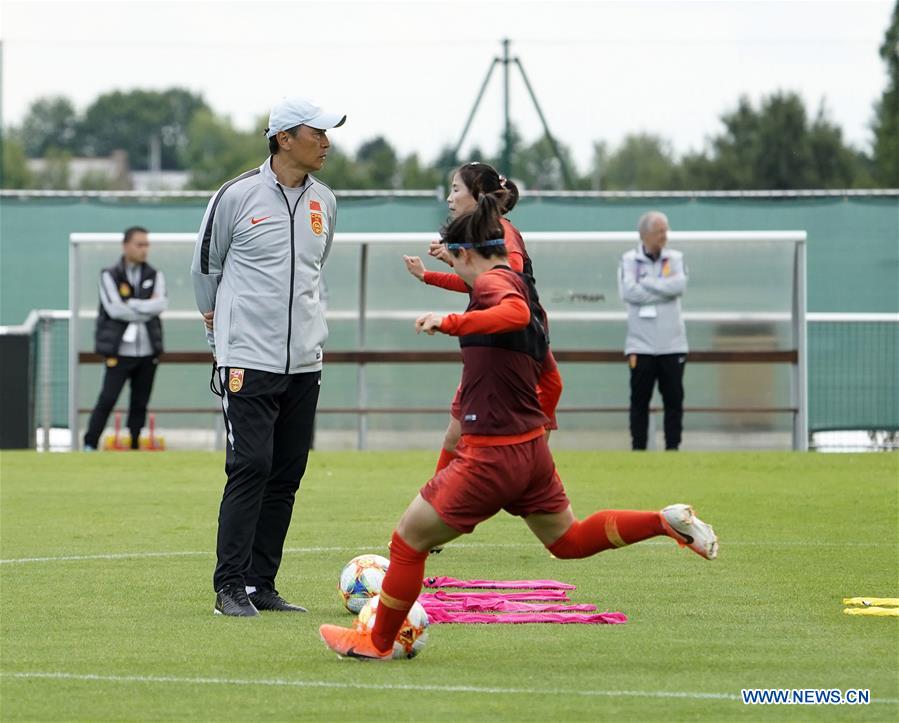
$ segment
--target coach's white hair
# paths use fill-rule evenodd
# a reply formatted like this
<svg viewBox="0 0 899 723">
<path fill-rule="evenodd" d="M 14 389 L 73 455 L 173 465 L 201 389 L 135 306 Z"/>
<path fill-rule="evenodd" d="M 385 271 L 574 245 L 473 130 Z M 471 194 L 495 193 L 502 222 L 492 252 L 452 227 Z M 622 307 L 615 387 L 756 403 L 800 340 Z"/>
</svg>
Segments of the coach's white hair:
<svg viewBox="0 0 899 723">
<path fill-rule="evenodd" d="M 653 227 L 657 221 L 662 221 L 668 226 L 668 219 L 666 215 L 659 211 L 652 210 L 645 213 L 640 217 L 638 224 L 638 231 L 642 239 Z"/>
</svg>

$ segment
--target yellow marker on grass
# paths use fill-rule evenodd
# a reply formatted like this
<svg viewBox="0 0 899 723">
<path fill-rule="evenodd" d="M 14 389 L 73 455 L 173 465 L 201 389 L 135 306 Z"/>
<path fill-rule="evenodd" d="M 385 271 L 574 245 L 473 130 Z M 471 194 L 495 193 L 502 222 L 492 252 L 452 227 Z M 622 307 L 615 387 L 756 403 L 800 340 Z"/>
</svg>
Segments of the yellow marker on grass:
<svg viewBox="0 0 899 723">
<path fill-rule="evenodd" d="M 853 606 L 844 608 L 843 613 L 848 615 L 859 616 L 892 616 L 899 617 L 899 598 L 855 597 L 850 598 L 844 598 L 842 601 L 844 605 Z"/>
<path fill-rule="evenodd" d="M 848 607 L 843 609 L 844 614 L 856 616 L 892 616 L 899 617 L 899 608 L 895 607 L 884 607 L 873 606 L 869 607 Z"/>
<path fill-rule="evenodd" d="M 899 607 L 899 598 L 856 597 L 842 599 L 842 604 L 850 606 L 860 606 Z"/>
</svg>

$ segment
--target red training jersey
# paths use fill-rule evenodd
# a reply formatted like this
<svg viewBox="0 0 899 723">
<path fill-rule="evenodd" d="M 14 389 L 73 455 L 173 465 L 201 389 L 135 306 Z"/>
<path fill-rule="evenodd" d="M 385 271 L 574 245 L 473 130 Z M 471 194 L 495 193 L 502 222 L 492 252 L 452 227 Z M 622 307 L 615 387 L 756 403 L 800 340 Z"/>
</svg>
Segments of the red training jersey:
<svg viewBox="0 0 899 723">
<path fill-rule="evenodd" d="M 463 360 L 463 370 L 460 388 L 461 426 L 467 442 L 481 446 L 518 443 L 543 433 L 543 428 L 549 421 L 541 409 L 536 390 L 547 350 L 545 331 L 538 316 L 532 313 L 532 300 L 523 277 L 505 267 L 497 267 L 478 276 L 471 290 L 471 300 L 465 314 L 451 314 L 444 317 L 439 331 L 459 337 Z"/>
</svg>

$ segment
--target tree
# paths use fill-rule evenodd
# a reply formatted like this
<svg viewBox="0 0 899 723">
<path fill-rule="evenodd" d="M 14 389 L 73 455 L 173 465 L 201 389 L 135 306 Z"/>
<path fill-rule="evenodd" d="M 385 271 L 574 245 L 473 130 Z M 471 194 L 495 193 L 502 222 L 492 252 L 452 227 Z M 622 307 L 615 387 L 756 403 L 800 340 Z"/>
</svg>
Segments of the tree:
<svg viewBox="0 0 899 723">
<path fill-rule="evenodd" d="M 670 190 L 678 187 L 677 166 L 670 143 L 658 136 L 647 134 L 632 134 L 625 137 L 620 147 L 607 158 L 599 176 L 602 180 L 604 190 Z"/>
<path fill-rule="evenodd" d="M 79 134 L 79 120 L 72 102 L 63 96 L 42 97 L 31 104 L 22 123 L 20 134 L 26 155 L 32 158 L 40 158 L 51 148 L 75 152 Z"/>
<path fill-rule="evenodd" d="M 818 188 L 848 188 L 856 185 L 863 174 L 863 155 L 844 144 L 841 129 L 828 120 L 823 102 L 814 121 L 809 129 L 808 138 L 810 165 L 807 181 L 809 187 Z"/>
<path fill-rule="evenodd" d="M 823 102 L 814 120 L 810 124 L 802 99 L 794 92 L 779 92 L 762 99 L 757 110 L 745 96 L 741 98 L 736 109 L 721 116 L 724 132 L 710 140 L 708 152 L 688 154 L 682 161 L 681 170 L 687 187 L 724 190 L 761 189 L 837 188 L 851 186 L 859 174 L 857 153 L 843 143 L 841 130 L 829 120 Z"/>
<path fill-rule="evenodd" d="M 36 184 L 39 188 L 51 190 L 67 190 L 70 186 L 70 162 L 72 157 L 71 152 L 52 147 L 44 155 L 45 164 L 43 168 L 36 176 Z"/>
<path fill-rule="evenodd" d="M 899 0 L 897 0 L 893 10 L 891 21 L 879 52 L 887 68 L 888 79 L 887 85 L 881 98 L 875 106 L 873 157 L 873 170 L 876 181 L 883 186 L 895 188 L 899 187 Z"/>
<path fill-rule="evenodd" d="M 4 133 L 2 144 L 2 182 L 0 186 L 7 189 L 25 189 L 32 188 L 34 184 L 34 178 L 27 164 L 27 158 L 22 143 L 10 133 Z"/>
<path fill-rule="evenodd" d="M 443 176 L 437 167 L 422 165 L 417 154 L 412 153 L 400 163 L 399 170 L 400 186 L 405 189 L 430 190 L 435 189 L 443 183 Z"/>
<path fill-rule="evenodd" d="M 458 164 L 458 160 L 455 155 L 454 148 L 450 146 L 444 146 L 438 154 L 431 166 L 435 170 L 438 175 L 438 185 L 442 185 L 447 186 L 449 182 L 448 175 Z"/>
<path fill-rule="evenodd" d="M 560 163 L 554 152 L 548 138 L 543 136 L 536 141 L 517 150 L 512 157 L 512 177 L 520 178 L 528 189 L 537 190 L 560 190 L 564 188 L 564 180 Z"/>
<path fill-rule="evenodd" d="M 202 97 L 180 88 L 172 88 L 161 92 L 142 90 L 116 91 L 102 95 L 87 108 L 82 125 L 81 150 L 88 155 L 106 156 L 116 149 L 124 149 L 128 154 L 131 168 L 141 170 L 148 169 L 151 139 L 156 137 L 160 143 L 162 169 L 180 169 L 182 165 L 190 122 L 197 111 L 209 109 Z"/>
<path fill-rule="evenodd" d="M 356 154 L 356 161 L 363 166 L 367 184 L 366 188 L 383 189 L 397 188 L 399 182 L 398 165 L 398 160 L 395 150 L 384 137 L 379 136 L 371 140 L 364 142 L 359 148 Z"/>
<path fill-rule="evenodd" d="M 315 175 L 332 188 L 340 190 L 347 190 L 368 188 L 368 180 L 365 176 L 363 168 L 355 162 L 353 158 L 336 147 L 332 145 L 328 152 L 327 160 L 322 169 Z"/>
<path fill-rule="evenodd" d="M 260 164 L 267 151 L 265 137 L 261 134 L 243 132 L 234 128 L 229 119 L 216 117 L 211 110 L 204 108 L 195 113 L 185 133 L 185 143 L 181 153 L 180 163 L 191 170 L 190 189 L 211 190 L 217 188 L 227 181 Z"/>
<path fill-rule="evenodd" d="M 580 190 L 589 188 L 591 180 L 578 178 L 570 149 L 556 139 L 555 144 L 561 158 L 557 154 L 548 136 L 544 135 L 532 143 L 521 148 L 513 157 L 513 177 L 522 179 L 527 188 L 535 190 Z M 573 188 L 568 187 L 563 167 L 563 162 L 572 175 Z"/>
</svg>

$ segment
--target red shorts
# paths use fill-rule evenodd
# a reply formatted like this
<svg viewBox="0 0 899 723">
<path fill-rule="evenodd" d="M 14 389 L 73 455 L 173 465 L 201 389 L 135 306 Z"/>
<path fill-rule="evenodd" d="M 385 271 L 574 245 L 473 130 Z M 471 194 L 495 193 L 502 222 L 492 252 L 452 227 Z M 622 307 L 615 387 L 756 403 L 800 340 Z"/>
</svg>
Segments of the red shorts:
<svg viewBox="0 0 899 723">
<path fill-rule="evenodd" d="M 499 446 L 472 446 L 461 441 L 456 449 L 457 457 L 435 475 L 419 492 L 446 524 L 462 533 L 469 533 L 481 522 L 504 510 L 513 515 L 524 517 L 534 513 L 553 513 L 563 511 L 570 505 L 544 436 L 525 442 Z"/>
</svg>

